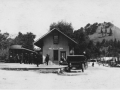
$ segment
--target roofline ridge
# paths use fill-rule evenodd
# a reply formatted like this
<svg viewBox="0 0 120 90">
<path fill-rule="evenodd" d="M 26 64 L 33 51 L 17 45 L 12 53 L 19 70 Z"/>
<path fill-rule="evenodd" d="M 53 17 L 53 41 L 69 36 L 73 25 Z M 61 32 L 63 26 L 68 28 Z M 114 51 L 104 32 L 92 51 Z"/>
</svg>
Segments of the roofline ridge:
<svg viewBox="0 0 120 90">
<path fill-rule="evenodd" d="M 34 44 L 39 41 L 39 40 L 43 38 L 51 32 L 55 30 L 56 30 L 68 38 L 75 43 L 78 44 L 77 42 L 67 35 L 61 31 L 57 28 L 54 28 L 48 31 L 48 32 L 38 39 L 32 44 Z"/>
</svg>

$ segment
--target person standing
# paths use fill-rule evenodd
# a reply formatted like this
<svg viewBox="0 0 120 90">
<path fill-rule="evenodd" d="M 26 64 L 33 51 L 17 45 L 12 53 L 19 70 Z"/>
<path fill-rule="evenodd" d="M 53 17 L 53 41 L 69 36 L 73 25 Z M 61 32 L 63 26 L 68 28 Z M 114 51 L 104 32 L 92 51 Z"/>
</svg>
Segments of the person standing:
<svg viewBox="0 0 120 90">
<path fill-rule="evenodd" d="M 60 65 L 64 63 L 62 62 L 65 62 L 65 59 L 62 55 L 60 62 L 59 63 Z"/>
<path fill-rule="evenodd" d="M 47 65 L 48 65 L 49 59 L 49 55 L 47 53 L 46 58 L 45 60 Z"/>
<path fill-rule="evenodd" d="M 38 68 L 39 66 L 39 53 L 36 54 L 36 59 L 37 61 L 36 62 Z"/>
<path fill-rule="evenodd" d="M 92 64 L 92 67 L 94 67 L 94 61 Z"/>
</svg>

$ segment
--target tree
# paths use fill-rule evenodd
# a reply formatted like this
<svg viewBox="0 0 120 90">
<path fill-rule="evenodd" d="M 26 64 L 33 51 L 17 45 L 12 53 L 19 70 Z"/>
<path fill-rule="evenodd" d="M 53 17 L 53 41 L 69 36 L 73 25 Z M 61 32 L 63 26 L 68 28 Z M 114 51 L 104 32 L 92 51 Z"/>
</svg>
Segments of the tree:
<svg viewBox="0 0 120 90">
<path fill-rule="evenodd" d="M 112 29 L 110 28 L 109 36 L 112 36 L 113 32 L 112 34 Z"/>
<path fill-rule="evenodd" d="M 84 28 L 87 35 L 91 35 L 95 33 L 98 27 L 98 23 L 90 24 L 88 23 Z"/>
<path fill-rule="evenodd" d="M 114 47 L 117 47 L 117 39 L 115 37 L 114 42 Z"/>
<path fill-rule="evenodd" d="M 106 41 L 104 38 L 101 43 L 102 46 L 104 46 Z"/>
<path fill-rule="evenodd" d="M 93 23 L 95 24 L 91 25 L 91 30 L 90 34 L 94 34 L 96 31 L 98 27 L 98 23 Z"/>
<path fill-rule="evenodd" d="M 61 21 L 57 23 L 55 23 L 55 22 L 50 25 L 50 30 L 54 29 L 55 28 L 59 29 L 61 31 L 70 37 L 73 37 L 73 28 L 71 23 L 63 22 L 65 21 Z"/>
<path fill-rule="evenodd" d="M 103 38 L 103 33 L 102 28 L 101 26 L 101 32 Z"/>
<path fill-rule="evenodd" d="M 90 40 L 88 44 L 87 49 L 91 50 L 90 51 L 89 55 L 90 53 L 90 57 L 97 57 L 99 53 L 98 50 L 99 52 L 99 47 L 98 49 L 92 40 Z"/>
<path fill-rule="evenodd" d="M 100 47 L 101 46 L 99 40 L 96 44 L 97 47 Z"/>
<path fill-rule="evenodd" d="M 7 33 L 1 33 L 1 30 L 0 32 L 0 60 L 4 60 L 4 61 L 8 59 L 9 51 L 9 47 L 11 44 L 11 40 L 13 39 L 9 38 L 9 33 L 5 32 Z"/>
<path fill-rule="evenodd" d="M 74 35 L 73 33 L 75 41 L 77 41 L 79 45 L 77 46 L 76 46 L 75 50 L 75 54 L 84 54 L 82 53 L 86 50 L 88 42 L 89 42 L 89 38 L 86 33 L 85 33 L 83 28 L 81 26 L 81 28 L 75 31 L 74 30 Z"/>
<path fill-rule="evenodd" d="M 105 29 L 105 37 L 107 33 L 107 29 Z"/>
<path fill-rule="evenodd" d="M 23 40 L 22 40 L 24 35 L 20 32 L 19 31 L 18 36 L 16 36 L 13 42 L 13 44 L 20 45 L 22 45 L 24 43 Z"/>
<path fill-rule="evenodd" d="M 92 24 L 89 23 L 84 27 L 87 28 Z"/>
<path fill-rule="evenodd" d="M 35 37 L 35 35 L 33 33 L 29 32 L 25 33 L 27 34 L 23 34 L 20 32 L 17 34 L 19 35 L 15 37 L 13 44 L 23 45 L 22 46 L 22 47 L 33 50 L 33 44 Z"/>
<path fill-rule="evenodd" d="M 24 34 L 23 39 L 23 43 L 24 41 L 23 46 L 24 48 L 25 46 L 25 48 L 33 50 L 34 49 L 33 44 L 35 37 L 35 35 L 33 33 L 29 32 L 26 33 L 28 34 Z"/>
</svg>

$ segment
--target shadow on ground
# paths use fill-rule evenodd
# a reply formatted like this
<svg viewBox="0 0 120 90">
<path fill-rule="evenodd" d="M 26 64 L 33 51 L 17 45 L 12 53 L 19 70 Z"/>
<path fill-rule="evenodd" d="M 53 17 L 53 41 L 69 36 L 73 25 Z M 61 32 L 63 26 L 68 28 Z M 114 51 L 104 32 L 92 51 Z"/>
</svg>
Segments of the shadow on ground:
<svg viewBox="0 0 120 90">
<path fill-rule="evenodd" d="M 18 71 L 28 71 L 28 69 L 26 68 L 22 69 L 24 68 L 19 69 L 21 68 L 17 69 L 19 68 L 1 68 L 1 70 L 5 70 Z"/>
<path fill-rule="evenodd" d="M 58 75 L 65 76 L 73 76 L 84 75 L 88 75 L 88 74 L 79 70 L 80 71 L 76 70 L 78 71 L 75 70 L 74 71 L 68 72 L 58 73 Z"/>
</svg>

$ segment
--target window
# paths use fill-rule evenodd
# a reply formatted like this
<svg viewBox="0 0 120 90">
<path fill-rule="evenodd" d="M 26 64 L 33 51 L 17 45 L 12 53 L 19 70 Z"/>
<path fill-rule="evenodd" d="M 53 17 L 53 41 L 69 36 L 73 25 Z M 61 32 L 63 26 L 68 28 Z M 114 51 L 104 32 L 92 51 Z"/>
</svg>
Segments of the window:
<svg viewBox="0 0 120 90">
<path fill-rule="evenodd" d="M 54 44 L 58 44 L 59 42 L 59 38 L 58 33 L 54 33 L 53 38 L 53 42 Z"/>
</svg>

